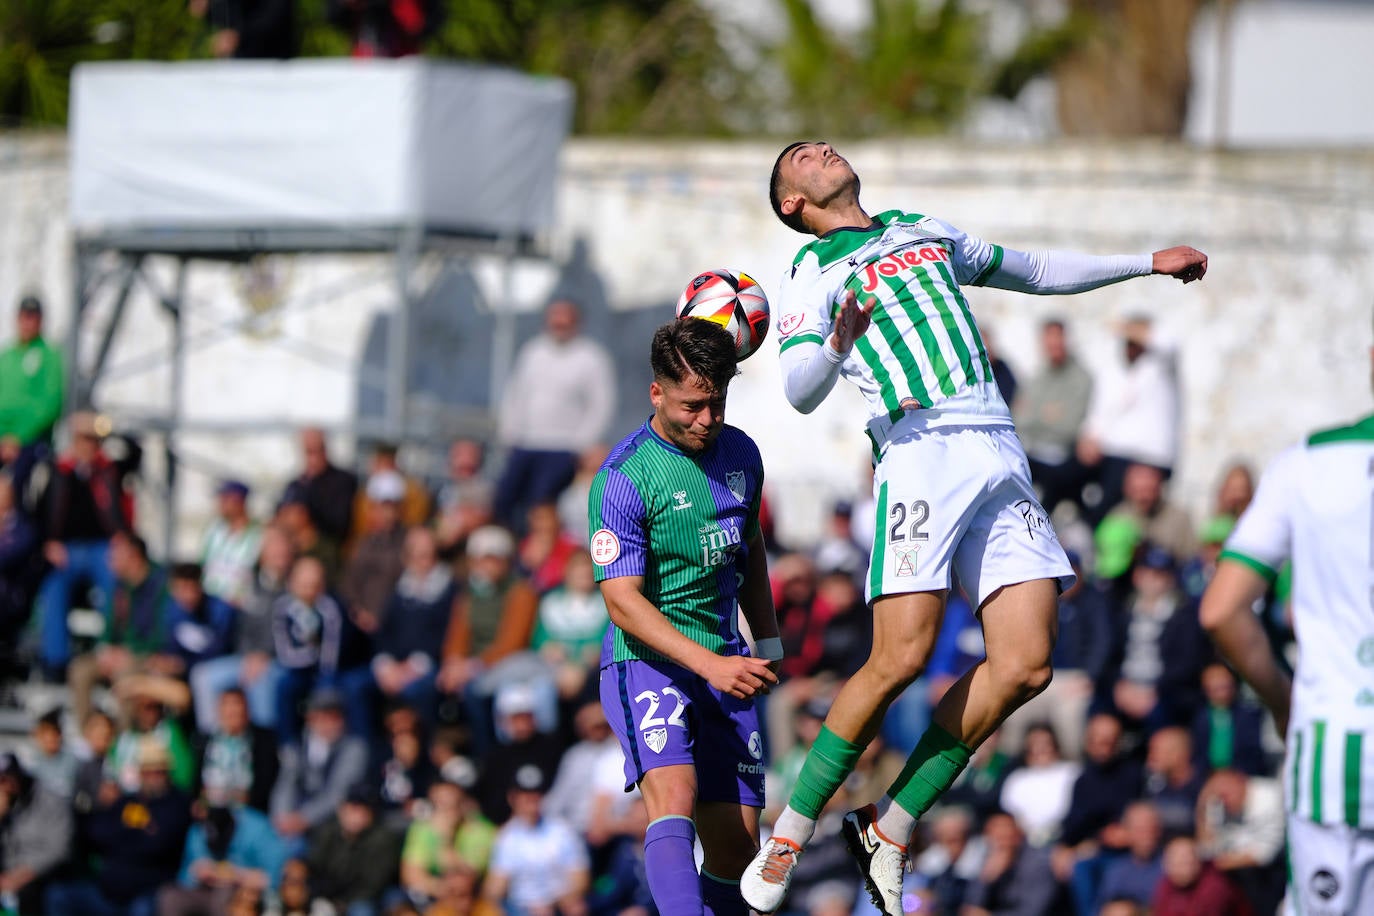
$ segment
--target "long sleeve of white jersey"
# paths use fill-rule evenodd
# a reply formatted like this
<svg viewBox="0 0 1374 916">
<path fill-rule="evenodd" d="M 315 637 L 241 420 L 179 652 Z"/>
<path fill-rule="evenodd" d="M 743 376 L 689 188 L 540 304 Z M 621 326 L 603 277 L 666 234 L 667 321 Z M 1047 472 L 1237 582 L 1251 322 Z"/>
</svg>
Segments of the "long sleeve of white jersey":
<svg viewBox="0 0 1374 916">
<path fill-rule="evenodd" d="M 833 388 L 840 375 L 840 371 L 846 356 L 836 351 L 827 338 L 822 344 L 806 342 L 782 351 L 780 357 L 783 374 L 785 395 L 794 408 L 802 413 L 809 413 L 815 410 Z"/>
<path fill-rule="evenodd" d="M 1088 291 L 1138 276 L 1149 275 L 1153 270 L 1152 254 L 1099 256 L 1067 251 L 1041 251 L 1025 252 L 1003 248 L 1002 260 L 985 281 L 985 285 L 1008 290 L 1041 295 L 1070 294 Z"/>
</svg>

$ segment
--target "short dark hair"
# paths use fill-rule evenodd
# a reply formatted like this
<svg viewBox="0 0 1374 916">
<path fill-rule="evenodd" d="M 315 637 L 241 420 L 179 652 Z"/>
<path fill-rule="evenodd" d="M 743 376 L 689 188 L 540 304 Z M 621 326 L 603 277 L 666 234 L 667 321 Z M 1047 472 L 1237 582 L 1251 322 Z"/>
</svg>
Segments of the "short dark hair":
<svg viewBox="0 0 1374 916">
<path fill-rule="evenodd" d="M 1041 324 L 1042 330 L 1056 329 L 1060 331 L 1066 331 L 1066 324 L 1064 320 L 1057 316 L 1052 316 L 1044 319 Z"/>
<path fill-rule="evenodd" d="M 179 562 L 172 566 L 169 579 L 177 581 L 193 581 L 198 584 L 202 582 L 203 570 L 201 564 L 194 562 Z"/>
<path fill-rule="evenodd" d="M 783 185 L 781 177 L 781 169 L 784 159 L 796 148 L 810 141 L 794 141 L 786 146 L 780 153 L 775 161 L 771 174 L 769 190 L 770 203 L 775 214 L 783 224 L 796 231 L 805 234 L 810 234 L 810 230 L 806 225 L 799 212 L 788 214 L 784 213 L 781 207 L 781 199 L 783 195 Z"/>
<path fill-rule="evenodd" d="M 122 537 L 141 559 L 146 561 L 150 558 L 146 541 L 136 533 L 130 530 L 124 530 L 116 533 L 115 536 Z"/>
<path fill-rule="evenodd" d="M 650 361 L 655 380 L 682 383 L 691 376 L 705 380 L 715 392 L 724 392 L 737 372 L 738 354 L 733 336 L 718 324 L 706 319 L 688 317 L 675 320 L 658 328 L 652 339 Z"/>
<path fill-rule="evenodd" d="M 241 687 L 237 685 L 233 685 L 221 690 L 217 699 L 222 700 L 227 696 L 236 696 L 240 701 L 247 702 L 246 691 Z"/>
</svg>

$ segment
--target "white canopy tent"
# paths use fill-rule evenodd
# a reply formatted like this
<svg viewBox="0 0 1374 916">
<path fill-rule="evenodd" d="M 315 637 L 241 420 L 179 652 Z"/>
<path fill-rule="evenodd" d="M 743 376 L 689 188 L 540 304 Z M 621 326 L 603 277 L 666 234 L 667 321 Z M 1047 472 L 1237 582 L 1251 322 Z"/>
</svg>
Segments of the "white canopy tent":
<svg viewBox="0 0 1374 916">
<path fill-rule="evenodd" d="M 540 256 L 539 239 L 551 229 L 558 155 L 571 123 L 573 94 L 569 83 L 501 70 L 412 60 L 87 64 L 74 75 L 70 124 L 71 183 L 70 214 L 75 246 L 74 311 L 68 342 L 70 407 L 99 407 L 99 384 L 131 293 L 137 286 L 150 292 L 172 322 L 170 406 L 164 412 L 123 419 L 162 434 L 167 444 L 167 544 L 174 536 L 177 432 L 189 429 L 182 415 L 186 270 L 197 260 L 243 261 L 261 254 L 391 253 L 397 301 L 387 337 L 384 415 L 374 428 L 350 433 L 401 440 L 417 433 L 406 411 L 412 307 L 424 296 L 417 261 L 429 251 L 453 258 L 495 254 L 507 259 Z M 514 347 L 512 317 L 497 310 L 493 374 L 507 367 Z M 170 289 L 160 287 L 145 263 L 157 255 L 173 257 L 177 268 Z M 107 312 L 92 353 L 81 352 L 94 311 Z M 91 309 L 100 296 L 111 296 L 109 309 Z M 266 418 L 250 427 L 260 432 L 273 422 Z"/>
</svg>

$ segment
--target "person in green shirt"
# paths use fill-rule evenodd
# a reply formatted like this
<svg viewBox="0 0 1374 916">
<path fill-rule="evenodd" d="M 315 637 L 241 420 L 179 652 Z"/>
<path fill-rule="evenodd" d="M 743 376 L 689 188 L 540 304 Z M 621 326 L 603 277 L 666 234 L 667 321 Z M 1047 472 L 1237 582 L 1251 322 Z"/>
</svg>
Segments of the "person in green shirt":
<svg viewBox="0 0 1374 916">
<path fill-rule="evenodd" d="M 50 444 L 53 427 L 62 413 L 64 394 L 64 361 L 61 353 L 43 338 L 43 307 L 38 297 L 27 295 L 20 300 L 16 323 L 16 339 L 0 352 L 0 456 L 8 463 L 17 457 L 20 449 L 37 443 Z"/>
<path fill-rule="evenodd" d="M 476 804 L 458 783 L 441 779 L 430 787 L 429 796 L 432 813 L 413 822 L 407 831 L 401 858 L 401 884 L 408 898 L 419 906 L 441 897 L 445 876 L 454 869 L 466 868 L 480 873 L 486 869 L 498 829 L 481 815 Z"/>
</svg>

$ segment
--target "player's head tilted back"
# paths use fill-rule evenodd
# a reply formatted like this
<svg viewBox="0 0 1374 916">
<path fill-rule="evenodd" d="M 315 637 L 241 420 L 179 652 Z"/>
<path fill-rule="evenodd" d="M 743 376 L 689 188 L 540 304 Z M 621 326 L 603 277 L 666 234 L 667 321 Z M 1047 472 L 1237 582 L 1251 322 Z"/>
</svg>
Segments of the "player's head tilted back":
<svg viewBox="0 0 1374 916">
<path fill-rule="evenodd" d="M 649 394 L 656 413 L 651 423 L 655 431 L 686 453 L 695 454 L 705 451 L 715 440 L 723 426 L 725 402 L 730 382 L 737 372 L 737 354 L 734 337 L 712 321 L 694 318 L 677 319 L 659 328 L 653 336 L 650 359 L 653 376 Z"/>
<path fill-rule="evenodd" d="M 808 234 L 817 234 L 816 223 L 807 211 L 831 209 L 837 205 L 857 205 L 860 189 L 860 181 L 850 164 L 825 141 L 796 141 L 784 148 L 775 162 L 770 181 L 770 202 L 774 212 L 783 223 L 796 231 Z"/>
</svg>

